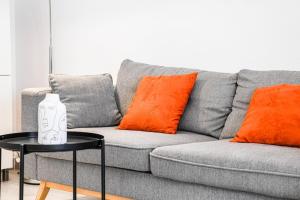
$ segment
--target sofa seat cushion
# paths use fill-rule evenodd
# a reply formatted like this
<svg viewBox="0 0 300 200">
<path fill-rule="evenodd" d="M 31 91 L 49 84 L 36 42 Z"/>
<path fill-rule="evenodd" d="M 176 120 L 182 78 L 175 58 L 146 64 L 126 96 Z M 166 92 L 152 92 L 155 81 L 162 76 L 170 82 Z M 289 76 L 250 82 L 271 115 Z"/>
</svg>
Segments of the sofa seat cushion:
<svg viewBox="0 0 300 200">
<path fill-rule="evenodd" d="M 156 176 L 185 182 L 196 183 L 204 185 L 234 190 L 251 192 L 279 198 L 300 199 L 300 148 L 285 147 L 269 145 L 248 143 L 233 143 L 226 140 L 215 141 L 202 143 L 185 144 L 156 148 L 151 154 L 150 162 L 151 164 L 151 172 Z"/>
<path fill-rule="evenodd" d="M 190 132 L 180 131 L 173 135 L 167 134 L 149 132 L 125 130 L 119 130 L 114 127 L 103 127 L 99 128 L 84 128 L 72 129 L 72 131 L 81 131 L 101 134 L 105 137 L 106 149 L 106 166 L 115 167 L 140 171 L 150 171 L 150 152 L 154 149 L 158 147 L 170 145 L 182 144 L 196 142 L 212 141 L 216 139 L 211 137 Z M 77 157 L 78 162 L 80 162 L 100 165 L 101 158 L 100 154 L 100 150 L 84 150 L 79 152 L 78 150 Z M 61 153 L 39 153 L 40 156 L 53 158 L 67 160 L 72 160 L 72 152 L 63 152 Z"/>
</svg>

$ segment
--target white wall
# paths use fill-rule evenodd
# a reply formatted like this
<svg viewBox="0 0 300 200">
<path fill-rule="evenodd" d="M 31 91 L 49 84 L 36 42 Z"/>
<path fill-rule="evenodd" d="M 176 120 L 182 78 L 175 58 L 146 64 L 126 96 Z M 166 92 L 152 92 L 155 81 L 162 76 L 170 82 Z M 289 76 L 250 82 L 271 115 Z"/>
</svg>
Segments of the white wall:
<svg viewBox="0 0 300 200">
<path fill-rule="evenodd" d="M 228 72 L 235 72 L 242 68 L 263 69 L 281 69 L 300 70 L 300 0 L 294 0 L 159 0 L 111 0 L 107 1 L 95 0 L 53 0 L 54 20 L 54 56 L 55 72 L 60 73 L 86 74 L 107 72 L 116 74 L 121 61 L 125 58 L 156 64 L 189 67 L 195 67 L 203 69 Z"/>
<path fill-rule="evenodd" d="M 48 17 L 47 13 L 48 11 L 48 7 L 45 0 L 14 0 L 14 27 L 15 40 L 16 72 L 16 77 L 18 88 L 19 89 L 26 87 L 34 87 L 40 85 L 47 85 L 48 61 Z"/>
<path fill-rule="evenodd" d="M 9 0 L 0 0 L 0 46 L 1 44 L 0 51 L 0 74 L 1 76 L 6 75 L 10 75 L 11 73 L 11 46 L 10 17 L 10 7 Z"/>
<path fill-rule="evenodd" d="M 14 45 L 15 68 L 14 73 L 16 85 L 14 90 L 15 90 L 16 101 L 15 106 L 15 128 L 18 132 L 20 130 L 21 110 L 21 92 L 24 88 L 33 87 L 48 86 L 48 30 L 48 6 L 46 0 L 11 0 L 12 4 L 12 17 Z"/>
<path fill-rule="evenodd" d="M 13 110 L 12 106 L 13 104 L 13 100 L 12 96 L 13 94 L 12 89 L 13 85 L 12 78 L 12 50 L 11 29 L 10 0 L 0 0 L 0 60 L 0 134 L 6 134 L 12 131 L 13 114 Z M 11 151 L 2 150 L 2 166 L 1 164 L 2 169 L 12 168 L 12 163 L 13 159 Z"/>
<path fill-rule="evenodd" d="M 10 4 L 10 0 L 0 0 L 0 134 L 3 134 L 12 131 L 12 123 L 13 119 L 12 112 L 13 112 L 12 105 L 12 94 L 13 96 L 12 87 L 12 50 L 11 45 L 12 47 L 11 33 Z"/>
<path fill-rule="evenodd" d="M 109 72 L 115 76 L 121 61 L 125 58 L 156 64 L 173 66 L 192 67 L 210 70 L 229 72 L 235 72 L 242 68 L 263 69 L 281 69 L 300 70 L 300 25 L 300 1 L 296 0 L 154 0 L 108 0 L 53 0 L 54 60 L 55 73 L 89 74 Z M 47 84 L 46 80 L 48 63 L 48 0 L 16 0 L 16 15 L 17 41 L 20 45 L 17 49 L 17 65 L 22 65 L 22 77 L 27 77 L 21 85 Z M 33 74 L 35 79 L 30 78 Z"/>
</svg>

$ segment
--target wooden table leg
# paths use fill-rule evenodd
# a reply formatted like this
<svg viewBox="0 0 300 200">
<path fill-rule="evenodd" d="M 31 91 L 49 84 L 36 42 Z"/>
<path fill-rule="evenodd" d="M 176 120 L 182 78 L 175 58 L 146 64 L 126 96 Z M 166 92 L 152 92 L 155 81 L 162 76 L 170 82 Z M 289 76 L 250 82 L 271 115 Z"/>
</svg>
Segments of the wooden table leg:
<svg viewBox="0 0 300 200">
<path fill-rule="evenodd" d="M 47 196 L 50 189 L 49 186 L 48 188 L 46 182 L 42 181 L 41 180 L 38 193 L 36 197 L 36 200 L 45 200 Z"/>
<path fill-rule="evenodd" d="M 73 186 L 69 185 L 60 184 L 52 182 L 42 181 L 41 180 L 40 186 L 36 200 L 45 200 L 50 189 L 52 189 L 69 192 L 73 192 Z M 102 197 L 102 192 L 96 192 L 91 190 L 79 188 L 77 188 L 77 193 L 82 195 L 87 196 L 94 197 L 100 199 L 105 199 L 100 197 Z M 106 194 L 106 199 L 104 200 L 134 200 L 132 199 L 114 195 Z"/>
</svg>

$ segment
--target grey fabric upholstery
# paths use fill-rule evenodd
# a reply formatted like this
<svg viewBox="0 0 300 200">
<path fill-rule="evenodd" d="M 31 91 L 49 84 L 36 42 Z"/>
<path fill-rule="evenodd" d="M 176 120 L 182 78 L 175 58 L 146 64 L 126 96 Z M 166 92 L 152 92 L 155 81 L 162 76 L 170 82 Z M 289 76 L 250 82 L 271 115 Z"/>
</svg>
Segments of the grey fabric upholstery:
<svg viewBox="0 0 300 200">
<path fill-rule="evenodd" d="M 193 142 L 199 142 L 212 141 L 217 140 L 211 137 L 190 132 L 180 131 L 176 134 L 166 134 L 149 132 L 125 130 L 119 130 L 114 127 L 104 127 L 100 128 L 86 128 L 74 129 L 74 131 L 79 131 L 97 133 L 102 135 L 105 137 L 106 149 L 106 165 L 108 166 L 141 171 L 150 171 L 150 166 L 149 155 L 151 151 L 157 147 L 170 145 L 190 143 Z M 79 151 L 77 156 L 79 162 L 95 164 L 100 164 L 100 150 L 85 150 L 83 151 Z M 56 153 L 38 154 L 41 156 L 46 157 L 50 157 L 59 159 L 72 160 L 72 152 L 65 152 L 63 153 Z"/>
<path fill-rule="evenodd" d="M 22 115 L 21 126 L 22 131 L 37 131 L 38 129 L 38 104 L 44 99 L 46 94 L 51 92 L 51 88 L 29 88 L 22 91 Z"/>
<path fill-rule="evenodd" d="M 37 157 L 36 153 L 33 153 L 25 155 L 25 162 L 24 171 L 25 173 L 27 178 L 31 178 L 32 179 L 37 180 L 37 160 L 36 156 Z"/>
<path fill-rule="evenodd" d="M 294 148 L 259 144 L 243 143 L 233 143 L 225 140 L 211 142 L 187 144 L 183 145 L 177 145 L 157 148 L 151 154 L 151 171 L 153 175 L 165 178 L 192 183 L 196 183 L 215 187 L 241 191 L 245 191 L 282 198 L 300 199 L 300 148 Z"/>
<path fill-rule="evenodd" d="M 183 74 L 193 72 L 199 72 L 199 74 L 188 104 L 183 115 L 179 126 L 179 130 L 190 131 L 213 136 L 214 137 L 219 138 L 226 119 L 231 110 L 232 103 L 236 88 L 236 84 L 237 74 L 231 74 L 203 71 L 192 69 L 164 67 L 134 62 L 129 60 L 124 60 L 119 70 L 116 88 L 116 97 L 121 113 L 124 115 L 135 93 L 138 84 L 142 77 L 146 75 L 160 75 Z"/>
<path fill-rule="evenodd" d="M 104 74 L 100 75 L 88 75 L 84 76 L 64 75 L 49 75 L 49 82 L 53 92 L 60 95 L 61 102 L 66 105 L 67 113 L 67 124 L 68 128 L 89 127 L 106 126 L 110 126 L 117 125 L 121 118 L 121 114 L 120 114 L 115 100 L 113 83 L 112 78 L 110 74 Z"/>
<path fill-rule="evenodd" d="M 135 199 L 136 200 L 276 200 L 276 198 L 259 195 L 251 193 L 242 192 L 204 186 L 197 184 L 191 184 L 173 181 L 172 180 L 155 177 L 148 173 L 143 173 L 129 170 L 107 167 L 106 170 L 106 189 L 107 193 Z M 46 180 L 59 183 L 71 185 L 72 181 L 72 162 L 46 158 L 38 157 L 38 178 L 41 180 Z M 95 191 L 100 191 L 101 187 L 100 182 L 101 174 L 100 176 L 101 167 L 97 165 L 78 163 L 78 187 L 89 189 Z"/>
<path fill-rule="evenodd" d="M 262 87 L 280 84 L 286 83 L 293 84 L 300 84 L 300 71 L 261 71 L 245 70 L 241 70 L 238 75 L 238 82 L 237 80 L 238 85 L 234 99 L 233 104 L 232 111 L 228 117 L 221 135 L 221 138 L 227 138 L 234 137 L 236 133 L 239 129 L 243 121 L 248 108 L 253 91 L 258 87 Z"/>
</svg>

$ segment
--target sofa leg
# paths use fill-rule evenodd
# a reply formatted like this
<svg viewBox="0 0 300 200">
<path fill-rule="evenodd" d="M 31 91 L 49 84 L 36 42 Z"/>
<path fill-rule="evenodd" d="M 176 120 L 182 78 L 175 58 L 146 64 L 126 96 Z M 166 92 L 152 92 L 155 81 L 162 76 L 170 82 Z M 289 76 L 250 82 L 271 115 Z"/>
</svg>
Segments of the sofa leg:
<svg viewBox="0 0 300 200">
<path fill-rule="evenodd" d="M 50 182 L 45 181 L 41 181 L 37 197 L 36 196 L 36 200 L 45 200 L 50 189 L 54 189 L 68 192 L 72 192 L 73 190 L 72 186 Z M 101 199 L 101 193 L 85 189 L 77 188 L 77 194 L 94 197 Z M 106 200 L 133 200 L 131 199 L 113 195 L 106 194 Z"/>
<path fill-rule="evenodd" d="M 42 181 L 41 180 L 38 193 L 36 197 L 36 200 L 45 200 L 47 196 L 50 189 L 49 186 L 48 188 L 46 182 Z"/>
</svg>

